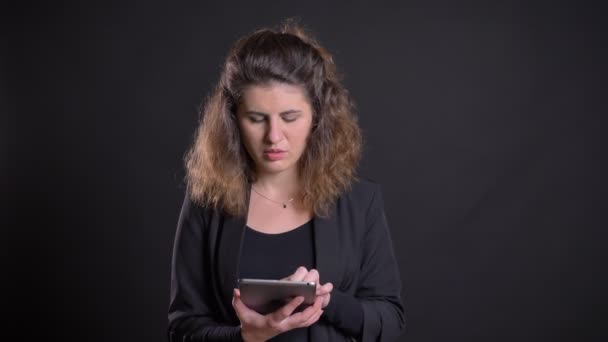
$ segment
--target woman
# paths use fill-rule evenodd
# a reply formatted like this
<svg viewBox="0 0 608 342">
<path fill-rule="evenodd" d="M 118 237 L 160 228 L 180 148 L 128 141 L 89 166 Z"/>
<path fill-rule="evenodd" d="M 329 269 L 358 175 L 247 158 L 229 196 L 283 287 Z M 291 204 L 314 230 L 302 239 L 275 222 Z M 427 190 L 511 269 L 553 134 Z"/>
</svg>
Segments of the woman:
<svg viewBox="0 0 608 342">
<path fill-rule="evenodd" d="M 227 57 L 219 83 L 203 110 L 203 118 L 194 143 L 186 158 L 188 190 L 178 222 L 173 254 L 169 314 L 169 341 L 350 341 L 394 341 L 404 328 L 404 315 L 400 297 L 401 284 L 386 221 L 379 185 L 354 178 L 360 155 L 361 137 L 351 99 L 340 83 L 331 55 L 298 25 L 288 21 L 279 31 L 262 29 L 238 40 Z M 317 285 L 316 302 L 302 311 L 295 311 L 303 299 L 298 296 L 273 313 L 261 315 L 244 305 L 237 288 L 237 278 L 264 278 L 315 281 Z"/>
</svg>

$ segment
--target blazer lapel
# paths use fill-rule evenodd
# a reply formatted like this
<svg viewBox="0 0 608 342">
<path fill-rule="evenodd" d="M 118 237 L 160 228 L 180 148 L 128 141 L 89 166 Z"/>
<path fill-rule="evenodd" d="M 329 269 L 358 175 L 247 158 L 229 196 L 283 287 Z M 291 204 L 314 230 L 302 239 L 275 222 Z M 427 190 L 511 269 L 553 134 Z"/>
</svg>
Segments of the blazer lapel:
<svg viewBox="0 0 608 342">
<path fill-rule="evenodd" d="M 218 246 L 216 263 L 217 267 L 215 274 L 219 280 L 219 288 L 221 299 L 220 303 L 228 303 L 227 307 L 222 305 L 223 316 L 234 320 L 238 320 L 231 305 L 233 294 L 233 289 L 238 287 L 238 283 L 239 265 L 242 245 L 248 212 L 250 193 L 249 188 L 246 195 L 246 212 L 243 218 L 230 215 L 224 215 L 222 224 L 220 225 L 218 233 Z"/>
<path fill-rule="evenodd" d="M 219 278 L 222 303 L 231 303 L 233 294 L 233 289 L 237 287 L 238 268 L 240 255 L 241 241 L 244 229 L 245 223 L 243 219 L 227 215 L 219 232 L 219 241 L 217 259 L 217 275 Z"/>
<path fill-rule="evenodd" d="M 340 237 L 337 228 L 336 214 L 334 207 L 327 218 L 315 217 L 313 222 L 315 250 L 316 267 L 320 275 L 320 283 L 323 284 L 330 281 L 336 288 L 339 284 L 339 281 L 342 277 L 340 263 L 336 255 L 336 248 Z"/>
</svg>

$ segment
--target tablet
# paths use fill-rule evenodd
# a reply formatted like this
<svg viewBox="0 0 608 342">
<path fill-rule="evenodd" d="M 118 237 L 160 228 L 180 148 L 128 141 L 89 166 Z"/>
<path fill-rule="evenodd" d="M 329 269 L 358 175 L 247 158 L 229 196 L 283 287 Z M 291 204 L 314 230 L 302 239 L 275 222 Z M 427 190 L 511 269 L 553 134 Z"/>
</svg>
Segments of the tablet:
<svg viewBox="0 0 608 342">
<path fill-rule="evenodd" d="M 238 284 L 241 295 L 241 299 L 245 305 L 261 314 L 266 314 L 274 311 L 283 306 L 293 298 L 297 296 L 304 296 L 304 301 L 294 312 L 300 311 L 313 304 L 316 297 L 316 283 L 311 281 L 298 281 L 242 278 L 238 280 Z"/>
</svg>

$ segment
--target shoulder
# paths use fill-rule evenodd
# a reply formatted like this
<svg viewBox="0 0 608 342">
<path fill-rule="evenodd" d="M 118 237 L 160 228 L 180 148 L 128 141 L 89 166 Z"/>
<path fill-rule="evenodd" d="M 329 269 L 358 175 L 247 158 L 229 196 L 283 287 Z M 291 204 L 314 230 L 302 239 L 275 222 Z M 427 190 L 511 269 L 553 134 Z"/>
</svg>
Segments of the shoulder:
<svg viewBox="0 0 608 342">
<path fill-rule="evenodd" d="M 345 206 L 360 214 L 366 213 L 367 214 L 383 207 L 383 202 L 381 189 L 381 185 L 377 182 L 371 179 L 364 177 L 360 177 L 352 183 L 349 189 L 345 191 L 339 199 L 339 206 L 344 207 Z"/>
<path fill-rule="evenodd" d="M 344 197 L 345 197 L 351 200 L 364 201 L 371 201 L 376 196 L 380 194 L 380 184 L 372 179 L 365 177 L 360 177 L 352 183 L 349 189 L 344 193 Z"/>
<path fill-rule="evenodd" d="M 340 196 L 336 204 L 334 214 L 339 225 L 343 226 L 347 231 L 352 232 L 361 239 L 363 238 L 365 233 L 371 229 L 379 219 L 383 217 L 384 213 L 384 203 L 380 184 L 368 178 L 360 177 L 352 183 L 349 189 Z"/>
<path fill-rule="evenodd" d="M 217 216 L 218 217 L 229 216 L 221 210 L 211 207 L 205 204 L 194 198 L 186 191 L 184 197 L 180 215 L 184 218 L 187 217 L 191 219 L 201 220 L 206 222 Z"/>
</svg>

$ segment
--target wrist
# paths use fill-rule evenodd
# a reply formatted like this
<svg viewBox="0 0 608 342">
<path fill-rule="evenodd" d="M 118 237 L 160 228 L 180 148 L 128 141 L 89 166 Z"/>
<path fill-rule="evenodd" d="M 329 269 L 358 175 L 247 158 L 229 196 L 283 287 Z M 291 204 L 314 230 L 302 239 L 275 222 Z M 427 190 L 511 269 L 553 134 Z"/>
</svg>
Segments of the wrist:
<svg viewBox="0 0 608 342">
<path fill-rule="evenodd" d="M 241 337 L 243 342 L 253 342 L 253 341 L 249 335 L 244 332 L 242 328 L 241 329 Z"/>
<path fill-rule="evenodd" d="M 253 335 L 253 334 L 243 330 L 241 326 L 241 337 L 243 341 L 244 342 L 263 342 L 266 340 L 262 339 L 261 339 Z"/>
</svg>

